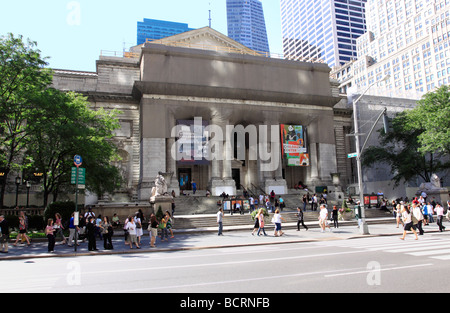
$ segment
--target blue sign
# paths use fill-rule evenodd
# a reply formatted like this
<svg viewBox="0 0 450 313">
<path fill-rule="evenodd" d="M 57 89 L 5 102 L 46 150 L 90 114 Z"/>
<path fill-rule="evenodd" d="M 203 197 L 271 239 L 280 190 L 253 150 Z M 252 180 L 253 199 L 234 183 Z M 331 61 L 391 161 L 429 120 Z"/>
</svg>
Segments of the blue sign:
<svg viewBox="0 0 450 313">
<path fill-rule="evenodd" d="M 77 167 L 81 166 L 82 162 L 82 157 L 79 155 L 75 155 L 74 159 L 74 163 Z"/>
</svg>

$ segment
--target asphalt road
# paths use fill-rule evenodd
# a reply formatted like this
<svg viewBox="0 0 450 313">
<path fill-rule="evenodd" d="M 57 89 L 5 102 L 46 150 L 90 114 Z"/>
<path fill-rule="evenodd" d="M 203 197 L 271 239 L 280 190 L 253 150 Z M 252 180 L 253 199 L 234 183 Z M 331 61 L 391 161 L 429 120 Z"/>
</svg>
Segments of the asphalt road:
<svg viewBox="0 0 450 313">
<path fill-rule="evenodd" d="M 218 248 L 195 250 L 109 255 L 88 256 L 2 261 L 0 268 L 1 285 L 0 292 L 45 293 L 157 293 L 192 295 L 189 300 L 200 299 L 204 293 L 226 294 L 251 293 L 270 295 L 281 293 L 357 293 L 391 293 L 404 292 L 437 293 L 450 291 L 450 233 L 428 233 L 416 242 L 411 234 L 402 242 L 398 236 L 371 237 L 348 240 L 327 240 L 312 242 L 273 244 L 258 246 Z M 183 305 L 178 298 L 172 305 Z"/>
</svg>

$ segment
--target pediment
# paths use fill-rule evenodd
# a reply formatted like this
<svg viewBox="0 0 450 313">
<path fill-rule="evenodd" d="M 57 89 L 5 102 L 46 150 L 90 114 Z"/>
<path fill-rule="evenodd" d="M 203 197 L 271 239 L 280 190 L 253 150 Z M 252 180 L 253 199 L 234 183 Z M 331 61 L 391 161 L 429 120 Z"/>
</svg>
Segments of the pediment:
<svg viewBox="0 0 450 313">
<path fill-rule="evenodd" d="M 171 46 L 175 46 L 207 50 L 239 53 L 253 55 L 262 55 L 217 31 L 209 27 L 202 27 L 204 28 L 197 29 L 161 39 L 149 42 Z"/>
</svg>

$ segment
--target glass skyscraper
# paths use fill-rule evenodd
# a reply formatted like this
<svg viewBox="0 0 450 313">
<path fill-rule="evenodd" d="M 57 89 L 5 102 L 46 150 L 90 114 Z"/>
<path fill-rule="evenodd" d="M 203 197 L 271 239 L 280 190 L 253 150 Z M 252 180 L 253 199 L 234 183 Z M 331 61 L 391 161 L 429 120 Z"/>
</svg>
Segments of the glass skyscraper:
<svg viewBox="0 0 450 313">
<path fill-rule="evenodd" d="M 365 6 L 366 0 L 281 0 L 281 11 L 282 25 L 283 47 L 285 58 L 290 59 L 308 61 L 315 61 L 322 60 L 331 67 L 343 65 L 349 61 L 357 58 L 356 47 L 356 39 L 366 32 L 365 18 Z"/>
<path fill-rule="evenodd" d="M 258 52 L 270 53 L 265 21 L 262 3 L 258 0 L 227 0 L 228 37 Z"/>
<path fill-rule="evenodd" d="M 189 31 L 194 29 L 188 27 L 188 24 L 160 20 L 148 19 L 144 19 L 144 22 L 137 22 L 137 45 L 145 43 L 146 39 L 153 40 L 160 39 L 171 36 L 181 33 Z"/>
</svg>

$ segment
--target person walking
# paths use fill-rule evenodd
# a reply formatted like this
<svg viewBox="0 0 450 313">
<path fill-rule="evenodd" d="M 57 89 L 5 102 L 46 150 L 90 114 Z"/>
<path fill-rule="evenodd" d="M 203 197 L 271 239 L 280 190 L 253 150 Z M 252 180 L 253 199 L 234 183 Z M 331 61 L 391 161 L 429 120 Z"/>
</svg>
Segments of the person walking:
<svg viewBox="0 0 450 313">
<path fill-rule="evenodd" d="M 404 205 L 402 208 L 402 219 L 404 223 L 404 225 L 403 236 L 399 238 L 404 241 L 407 231 L 411 231 L 413 232 L 415 236 L 415 240 L 418 240 L 418 238 L 416 230 L 416 226 L 414 226 L 412 219 L 412 214 L 409 208 L 409 207 Z"/>
<path fill-rule="evenodd" d="M 57 213 L 55 215 L 55 221 L 54 225 L 55 233 L 55 241 L 58 236 L 60 236 L 62 239 L 62 243 L 64 246 L 67 242 L 63 232 L 64 230 L 61 214 Z"/>
<path fill-rule="evenodd" d="M 54 226 L 54 222 L 52 218 L 48 219 L 47 224 L 45 231 L 48 241 L 48 251 L 49 253 L 53 253 L 54 251 L 55 243 L 54 230 L 55 232 Z"/>
<path fill-rule="evenodd" d="M 412 205 L 412 217 L 414 225 L 416 225 L 416 226 L 419 231 L 419 235 L 423 235 L 424 233 L 422 226 L 424 218 L 424 217 L 421 211 L 420 205 L 415 203 L 413 204 Z"/>
<path fill-rule="evenodd" d="M 267 236 L 265 229 L 264 210 L 263 208 L 260 208 L 256 217 L 257 217 L 259 225 L 258 231 L 257 234 L 259 236 L 262 229 L 264 236 Z"/>
<path fill-rule="evenodd" d="M 432 205 L 431 202 L 427 202 L 427 210 L 429 223 L 434 223 L 434 217 L 433 219 L 434 209 Z"/>
<path fill-rule="evenodd" d="M 31 245 L 30 241 L 27 235 L 27 229 L 25 220 L 23 217 L 19 217 L 19 232 L 16 239 L 15 243 L 12 245 L 16 246 L 19 240 L 26 240 L 29 247 Z"/>
<path fill-rule="evenodd" d="M 338 222 L 338 210 L 336 205 L 333 206 L 332 214 L 332 218 L 334 226 L 334 228 L 338 228 L 339 227 Z"/>
<path fill-rule="evenodd" d="M 394 208 L 395 213 L 396 217 L 396 227 L 399 228 L 399 226 L 401 223 L 403 227 L 404 225 L 403 221 L 401 217 L 402 217 L 402 213 L 403 202 L 399 202 L 401 203 L 397 204 L 396 208 Z"/>
<path fill-rule="evenodd" d="M 217 211 L 217 216 L 218 232 L 218 236 L 222 236 L 223 234 L 223 209 L 221 206 L 218 212 Z"/>
<path fill-rule="evenodd" d="M 439 204 L 441 203 L 436 203 L 435 209 L 437 217 L 437 224 L 439 227 L 439 231 L 441 232 L 445 231 L 445 228 L 442 223 L 443 223 L 444 212 L 444 208 Z"/>
<path fill-rule="evenodd" d="M 8 248 L 9 234 L 10 236 L 9 230 L 9 226 L 4 216 L 5 215 L 0 215 L 0 230 L 1 228 L 0 239 L 1 253 L 8 253 Z"/>
<path fill-rule="evenodd" d="M 299 207 L 297 207 L 297 215 L 298 219 L 297 224 L 297 231 L 300 231 L 300 223 L 307 231 L 308 229 L 308 228 L 304 223 L 304 215 L 303 210 Z"/>
<path fill-rule="evenodd" d="M 258 214 L 256 214 L 254 220 L 255 220 L 254 224 L 254 228 L 252 232 L 252 236 L 254 236 L 254 234 L 258 231 L 259 227 L 259 223 Z"/>
<path fill-rule="evenodd" d="M 281 236 L 285 233 L 280 229 L 282 228 L 281 225 L 282 221 L 286 221 L 281 215 L 279 209 L 276 209 L 272 220 L 275 225 L 274 237 L 275 236 Z"/>
<path fill-rule="evenodd" d="M 113 250 L 112 238 L 113 234 L 113 230 L 112 223 L 110 223 L 108 216 L 104 216 L 102 222 L 100 223 L 100 227 L 102 230 L 102 235 L 104 242 L 104 249 L 107 250 Z"/>
</svg>

